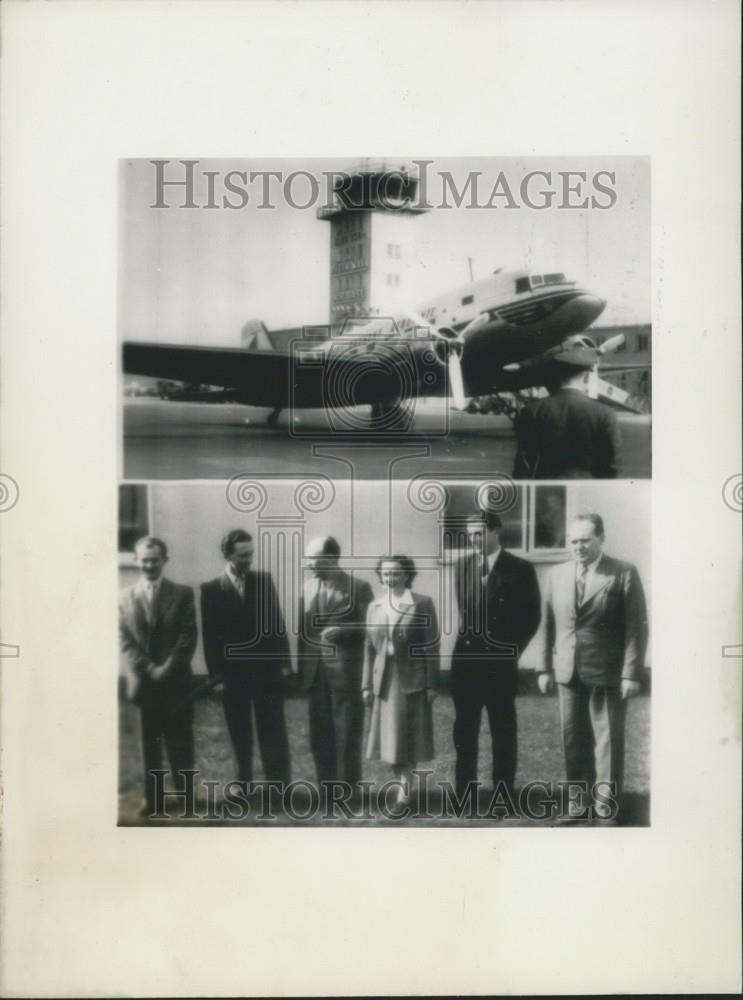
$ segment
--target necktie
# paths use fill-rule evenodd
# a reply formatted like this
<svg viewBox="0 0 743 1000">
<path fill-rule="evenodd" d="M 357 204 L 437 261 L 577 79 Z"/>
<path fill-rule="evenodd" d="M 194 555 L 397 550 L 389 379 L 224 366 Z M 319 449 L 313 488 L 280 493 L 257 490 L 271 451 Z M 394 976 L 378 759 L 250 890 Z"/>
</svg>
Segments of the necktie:
<svg viewBox="0 0 743 1000">
<path fill-rule="evenodd" d="M 579 608 L 583 602 L 585 590 L 588 567 L 584 565 L 580 567 L 576 582 L 576 604 Z"/>
<path fill-rule="evenodd" d="M 147 619 L 151 622 L 155 616 L 155 596 L 157 592 L 157 589 L 154 583 L 147 583 L 144 590 L 145 602 L 147 606 Z"/>
</svg>

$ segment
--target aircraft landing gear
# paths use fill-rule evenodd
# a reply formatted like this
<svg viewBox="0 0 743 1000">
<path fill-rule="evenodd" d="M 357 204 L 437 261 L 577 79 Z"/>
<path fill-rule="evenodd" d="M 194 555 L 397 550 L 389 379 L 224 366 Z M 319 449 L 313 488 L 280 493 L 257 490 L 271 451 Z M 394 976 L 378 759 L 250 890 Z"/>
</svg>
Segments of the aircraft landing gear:
<svg viewBox="0 0 743 1000">
<path fill-rule="evenodd" d="M 278 407 L 273 409 L 266 419 L 266 424 L 268 427 L 273 429 L 277 427 L 279 417 L 282 411 L 282 407 Z"/>
<path fill-rule="evenodd" d="M 504 415 L 513 421 L 517 419 L 526 401 L 519 392 L 506 395 L 495 393 L 482 395 L 473 399 L 467 408 L 466 412 L 484 415 L 490 414 L 495 415 Z"/>
</svg>

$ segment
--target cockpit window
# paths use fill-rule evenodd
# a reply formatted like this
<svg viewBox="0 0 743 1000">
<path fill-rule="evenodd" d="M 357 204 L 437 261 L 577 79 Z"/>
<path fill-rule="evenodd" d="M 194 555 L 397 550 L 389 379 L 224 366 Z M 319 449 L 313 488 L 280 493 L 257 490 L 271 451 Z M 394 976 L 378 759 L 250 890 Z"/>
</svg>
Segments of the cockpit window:
<svg viewBox="0 0 743 1000">
<path fill-rule="evenodd" d="M 474 300 L 474 295 L 466 295 L 461 300 L 461 305 L 465 306 L 466 305 L 471 304 Z"/>
<path fill-rule="evenodd" d="M 515 289 L 516 293 L 521 293 L 530 291 L 530 282 L 528 277 L 521 277 L 516 279 L 515 284 Z"/>
<path fill-rule="evenodd" d="M 551 273 L 544 275 L 544 280 L 545 284 L 565 283 L 565 277 L 564 273 Z"/>
<path fill-rule="evenodd" d="M 543 283 L 543 275 L 531 275 L 531 283 L 532 287 L 542 285 Z"/>
</svg>

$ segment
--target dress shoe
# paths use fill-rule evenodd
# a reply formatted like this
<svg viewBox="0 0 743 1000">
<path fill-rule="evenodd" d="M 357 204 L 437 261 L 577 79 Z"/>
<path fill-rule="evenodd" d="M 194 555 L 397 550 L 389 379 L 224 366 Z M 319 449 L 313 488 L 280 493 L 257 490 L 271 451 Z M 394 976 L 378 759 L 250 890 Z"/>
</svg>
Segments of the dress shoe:
<svg viewBox="0 0 743 1000">
<path fill-rule="evenodd" d="M 571 824 L 578 824 L 587 822 L 588 818 L 588 811 L 586 806 L 583 801 L 570 799 L 566 804 L 566 811 L 559 817 L 558 822 L 560 825 Z"/>
<path fill-rule="evenodd" d="M 617 818 L 616 811 L 612 809 L 611 804 L 603 802 L 595 802 L 592 807 L 593 819 L 595 825 L 606 826 L 613 826 L 617 825 Z"/>
</svg>

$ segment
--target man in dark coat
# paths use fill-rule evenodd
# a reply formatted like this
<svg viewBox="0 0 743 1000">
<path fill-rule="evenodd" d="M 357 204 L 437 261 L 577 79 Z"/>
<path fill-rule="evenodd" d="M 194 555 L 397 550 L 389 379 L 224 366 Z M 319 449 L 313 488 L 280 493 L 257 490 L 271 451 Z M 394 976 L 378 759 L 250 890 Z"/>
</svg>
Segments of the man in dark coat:
<svg viewBox="0 0 743 1000">
<path fill-rule="evenodd" d="M 496 512 L 484 512 L 470 517 L 467 527 L 472 552 L 460 560 L 456 568 L 456 589 L 459 612 L 459 630 L 452 657 L 452 690 L 455 710 L 454 741 L 456 752 L 456 787 L 460 797 L 469 782 L 477 779 L 478 738 L 482 708 L 487 710 L 491 730 L 493 783 L 494 791 L 501 782 L 509 794 L 513 792 L 517 759 L 517 722 L 515 702 L 517 687 L 519 657 L 536 632 L 540 621 L 540 596 L 536 573 L 532 564 L 503 549 L 500 544 L 501 521 Z"/>
<path fill-rule="evenodd" d="M 289 749 L 284 715 L 282 677 L 291 670 L 289 645 L 278 596 L 270 573 L 252 570 L 254 547 L 252 536 L 241 528 L 227 532 L 222 541 L 221 550 L 225 560 L 225 568 L 222 574 L 201 586 L 201 605 L 205 659 L 211 678 L 223 686 L 223 707 L 238 766 L 238 780 L 253 781 L 253 713 L 262 757 L 265 779 L 287 783 L 290 779 Z"/>
<path fill-rule="evenodd" d="M 519 444 L 514 467 L 514 479 L 528 479 L 617 478 L 620 466 L 621 440 L 616 416 L 608 406 L 586 395 L 591 371 L 598 357 L 595 351 L 589 348 L 577 348 L 563 354 L 555 365 L 565 374 L 548 397 L 529 403 L 516 418 L 515 425 Z"/>
</svg>

